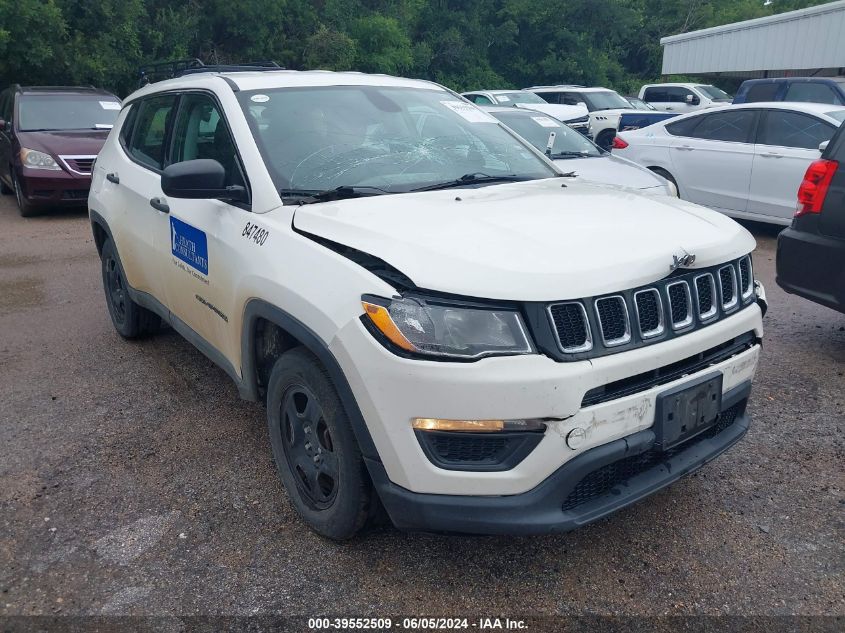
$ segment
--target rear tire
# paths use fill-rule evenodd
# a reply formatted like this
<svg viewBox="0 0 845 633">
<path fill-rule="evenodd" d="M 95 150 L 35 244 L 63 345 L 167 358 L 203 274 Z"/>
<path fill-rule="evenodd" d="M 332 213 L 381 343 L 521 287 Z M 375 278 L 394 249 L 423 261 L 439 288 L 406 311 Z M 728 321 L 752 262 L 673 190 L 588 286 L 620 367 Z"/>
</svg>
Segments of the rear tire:
<svg viewBox="0 0 845 633">
<path fill-rule="evenodd" d="M 13 190 L 16 196 L 16 200 L 20 215 L 26 218 L 38 215 L 38 208 L 29 203 L 25 198 L 22 188 L 14 171 L 12 171 L 11 175 L 13 186 Z"/>
<path fill-rule="evenodd" d="M 330 539 L 343 540 L 351 538 L 364 527 L 371 512 L 374 494 L 366 467 L 346 413 L 328 374 L 315 357 L 302 346 L 284 353 L 276 362 L 270 377 L 267 392 L 267 415 L 272 449 L 278 473 L 297 512 L 314 531 Z"/>
<path fill-rule="evenodd" d="M 607 151 L 611 151 L 611 147 L 617 131 L 611 129 L 607 129 L 602 131 L 596 138 L 596 144 L 603 149 Z"/>
<path fill-rule="evenodd" d="M 680 197 L 679 189 L 676 181 L 672 175 L 667 171 L 661 168 L 657 167 L 650 167 L 649 169 L 658 175 L 662 177 L 671 183 L 675 187 L 676 197 Z"/>
<path fill-rule="evenodd" d="M 128 339 L 138 338 L 156 331 L 160 328 L 161 320 L 159 316 L 134 302 L 129 294 L 129 287 L 113 241 L 108 237 L 103 245 L 101 255 L 101 263 L 103 282 L 106 302 L 113 325 L 121 336 Z"/>
</svg>

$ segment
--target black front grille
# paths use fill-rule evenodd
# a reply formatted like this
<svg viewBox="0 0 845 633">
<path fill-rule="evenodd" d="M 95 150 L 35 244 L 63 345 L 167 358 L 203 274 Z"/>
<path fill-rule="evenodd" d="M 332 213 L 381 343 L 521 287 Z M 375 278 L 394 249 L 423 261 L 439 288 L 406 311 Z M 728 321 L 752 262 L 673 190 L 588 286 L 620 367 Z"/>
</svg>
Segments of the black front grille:
<svg viewBox="0 0 845 633">
<path fill-rule="evenodd" d="M 617 486 L 650 469 L 655 467 L 700 441 L 711 438 L 731 426 L 740 414 L 745 405 L 745 400 L 721 412 L 716 423 L 704 432 L 667 451 L 651 449 L 637 455 L 625 458 L 604 466 L 586 475 L 573 489 L 565 499 L 561 509 L 565 511 L 571 510 L 582 504 L 592 501 L 609 493 Z"/>
<path fill-rule="evenodd" d="M 582 348 L 588 344 L 588 327 L 584 309 L 580 303 L 565 303 L 555 305 L 550 308 L 550 312 L 559 340 L 560 346 L 565 350 Z"/>
<path fill-rule="evenodd" d="M 681 336 L 718 322 L 740 308 L 754 304 L 753 277 L 749 256 L 728 263 L 696 270 L 678 269 L 655 283 L 603 295 L 573 299 L 530 307 L 532 315 L 534 310 L 545 310 L 549 325 L 553 332 L 537 332 L 542 350 L 559 361 L 575 361 L 607 355 Z M 737 288 L 740 278 L 746 279 L 753 291 L 738 293 Z"/>
<path fill-rule="evenodd" d="M 734 297 L 733 273 L 731 267 L 723 267 L 719 272 L 720 285 L 722 301 L 723 305 L 729 305 L 734 301 L 735 295 Z"/>
<path fill-rule="evenodd" d="M 704 315 L 709 314 L 713 308 L 712 279 L 711 275 L 703 275 L 696 278 L 695 282 L 699 314 Z"/>
<path fill-rule="evenodd" d="M 623 297 L 610 297 L 601 299 L 596 302 L 596 306 L 600 322 L 602 332 L 605 342 L 618 341 L 626 338 L 628 330 L 628 324 L 625 303 Z"/>
<path fill-rule="evenodd" d="M 750 275 L 751 275 L 749 258 L 746 257 L 741 260 L 739 264 L 740 276 L 740 292 L 744 294 L 749 293 L 750 283 Z"/>
<path fill-rule="evenodd" d="M 686 287 L 683 283 L 679 283 L 669 286 L 668 290 L 671 312 L 671 317 L 673 325 L 681 325 L 688 320 L 690 313 L 690 308 L 688 302 L 688 297 Z"/>
<path fill-rule="evenodd" d="M 69 158 L 65 159 L 66 162 L 71 169 L 83 174 L 91 174 L 95 158 L 96 157 L 89 157 L 87 158 L 77 158 L 73 159 Z"/>
<path fill-rule="evenodd" d="M 635 299 L 640 330 L 644 334 L 659 331 L 661 324 L 661 307 L 659 295 L 656 290 L 648 290 L 636 294 Z"/>
</svg>

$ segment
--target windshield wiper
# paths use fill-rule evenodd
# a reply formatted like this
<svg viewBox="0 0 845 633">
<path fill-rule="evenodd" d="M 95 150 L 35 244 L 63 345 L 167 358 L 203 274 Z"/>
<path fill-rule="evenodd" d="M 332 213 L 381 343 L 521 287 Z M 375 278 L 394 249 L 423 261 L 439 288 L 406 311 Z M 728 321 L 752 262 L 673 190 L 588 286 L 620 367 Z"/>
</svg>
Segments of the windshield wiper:
<svg viewBox="0 0 845 633">
<path fill-rule="evenodd" d="M 486 183 L 507 182 L 519 182 L 529 180 L 529 179 L 512 174 L 508 175 L 490 175 L 478 172 L 463 175 L 457 179 L 413 189 L 409 191 L 414 192 L 440 190 L 476 184 Z"/>
<path fill-rule="evenodd" d="M 347 199 L 370 196 L 390 194 L 391 192 L 372 186 L 354 186 L 342 185 L 333 189 L 323 190 L 281 189 L 280 194 L 283 199 L 294 199 L 296 204 L 310 204 L 318 202 L 322 202 Z"/>
<path fill-rule="evenodd" d="M 565 158 L 588 157 L 592 156 L 587 152 L 565 151 L 561 152 L 555 153 L 551 155 L 551 159 Z"/>
</svg>

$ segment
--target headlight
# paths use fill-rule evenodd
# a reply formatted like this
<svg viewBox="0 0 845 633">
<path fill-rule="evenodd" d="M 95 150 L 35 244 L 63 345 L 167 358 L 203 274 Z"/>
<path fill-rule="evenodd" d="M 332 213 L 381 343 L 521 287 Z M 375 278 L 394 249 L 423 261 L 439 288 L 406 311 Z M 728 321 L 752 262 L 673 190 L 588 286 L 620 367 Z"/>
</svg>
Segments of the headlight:
<svg viewBox="0 0 845 633">
<path fill-rule="evenodd" d="M 459 306 L 446 304 L 432 303 L 417 298 L 404 298 L 389 300 L 371 297 L 362 297 L 362 303 L 366 317 L 377 330 L 394 345 L 408 352 L 437 357 L 472 359 L 494 355 L 532 354 L 534 350 L 520 314 L 514 311 Z"/>
<path fill-rule="evenodd" d="M 49 154 L 40 151 L 24 148 L 20 149 L 20 158 L 22 163 L 26 167 L 37 169 L 56 170 L 62 169 Z"/>
</svg>

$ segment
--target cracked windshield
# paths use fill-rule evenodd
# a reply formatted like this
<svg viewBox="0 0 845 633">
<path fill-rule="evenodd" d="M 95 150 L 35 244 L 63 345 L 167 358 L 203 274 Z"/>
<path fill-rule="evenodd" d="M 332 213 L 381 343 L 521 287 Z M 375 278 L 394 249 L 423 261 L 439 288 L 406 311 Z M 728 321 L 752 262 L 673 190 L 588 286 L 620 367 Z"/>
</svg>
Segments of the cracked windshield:
<svg viewBox="0 0 845 633">
<path fill-rule="evenodd" d="M 445 185 L 453 181 L 465 184 L 505 180 L 526 180 L 555 177 L 555 171 L 518 139 L 502 128 L 494 118 L 450 93 L 440 90 L 358 86 L 337 86 L 326 88 L 288 88 L 240 93 L 239 98 L 264 159 L 280 191 L 301 192 L 321 192 L 347 187 L 370 189 L 369 193 L 395 193 Z"/>
</svg>

